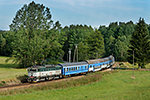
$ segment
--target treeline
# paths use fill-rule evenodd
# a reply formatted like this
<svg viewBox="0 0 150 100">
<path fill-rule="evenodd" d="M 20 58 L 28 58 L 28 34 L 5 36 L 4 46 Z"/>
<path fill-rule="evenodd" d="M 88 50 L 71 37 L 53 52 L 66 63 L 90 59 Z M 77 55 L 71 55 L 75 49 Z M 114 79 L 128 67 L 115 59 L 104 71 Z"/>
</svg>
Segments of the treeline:
<svg viewBox="0 0 150 100">
<path fill-rule="evenodd" d="M 41 61 L 46 61 L 50 63 L 56 64 L 63 61 L 69 61 L 69 49 L 71 52 L 70 56 L 72 62 L 83 61 L 89 59 L 94 59 L 103 57 L 113 55 L 117 61 L 127 61 L 128 55 L 128 51 L 132 34 L 136 29 L 136 25 L 131 21 L 126 23 L 124 22 L 114 22 L 109 24 L 109 26 L 101 26 L 97 29 L 87 25 L 74 25 L 66 26 L 62 28 L 60 22 L 58 21 L 54 23 L 51 19 L 51 14 L 50 9 L 42 4 L 37 4 L 33 1 L 27 5 L 25 4 L 22 8 L 18 10 L 15 17 L 12 22 L 10 26 L 10 31 L 0 31 L 0 56 L 9 56 L 13 58 L 15 63 L 19 63 L 19 66 L 25 68 L 29 66 L 37 64 L 41 64 Z M 147 28 L 150 32 L 150 25 L 147 25 Z"/>
<path fill-rule="evenodd" d="M 100 26 L 98 30 L 101 31 L 102 35 L 103 33 L 105 45 L 105 50 L 106 54 L 105 55 L 107 56 L 111 54 L 113 54 L 115 57 L 117 61 L 127 61 L 128 51 L 127 53 L 130 43 L 130 41 L 132 33 L 134 32 L 136 27 L 135 28 L 136 24 L 135 24 L 131 21 L 126 23 L 124 22 L 116 22 L 110 23 L 108 27 L 102 26 Z"/>
<path fill-rule="evenodd" d="M 66 26 L 63 28 L 59 27 L 56 27 L 50 30 L 37 30 L 34 35 L 39 35 L 31 39 L 30 43 L 32 43 L 31 47 L 26 40 L 30 40 L 25 36 L 21 36 L 22 32 L 13 33 L 10 31 L 5 31 L 7 32 L 1 31 L 0 34 L 0 46 L 1 44 L 0 52 L 1 50 L 0 55 L 3 56 L 12 56 L 14 50 L 16 51 L 16 56 L 20 51 L 20 53 L 24 53 L 27 51 L 22 51 L 17 48 L 18 47 L 22 48 L 20 47 L 26 48 L 26 49 L 31 55 L 33 59 L 35 58 L 39 58 L 40 55 L 42 59 L 39 59 L 39 63 L 40 62 L 45 59 L 49 58 L 51 60 L 68 61 L 69 59 L 68 51 L 71 49 L 71 60 L 73 61 L 74 56 L 75 46 L 77 43 L 78 51 L 78 61 L 83 61 L 87 59 L 93 59 L 111 55 L 114 55 L 117 61 L 127 61 L 127 56 L 128 56 L 127 52 L 130 44 L 131 34 L 135 31 L 136 25 L 131 21 L 126 23 L 122 22 L 116 22 L 110 23 L 108 27 L 104 26 L 101 26 L 97 29 L 92 28 L 91 26 L 83 25 L 74 25 Z M 43 48 L 47 48 L 47 50 L 42 51 Z M 147 28 L 150 29 L 150 25 L 147 25 Z M 37 52 L 35 55 L 36 50 L 38 51 L 38 55 Z M 18 53 L 16 49 L 15 48 L 18 49 Z M 59 26 L 61 26 L 60 23 Z M 39 53 L 41 52 L 42 54 Z M 75 59 L 76 61 L 76 56 Z"/>
<path fill-rule="evenodd" d="M 70 48 L 71 50 L 71 60 L 73 63 L 73 58 L 76 60 L 74 60 L 76 63 L 77 59 L 77 52 L 78 52 L 78 61 L 83 61 L 89 59 L 101 58 L 105 55 L 104 40 L 104 39 L 100 31 L 96 30 L 95 30 L 90 26 L 84 25 L 72 25 L 64 27 L 65 28 L 58 27 L 54 24 L 55 27 L 49 30 L 37 30 L 32 34 L 28 34 L 22 30 L 15 32 L 9 31 L 0 33 L 1 52 L 0 53 L 1 56 L 10 56 L 19 59 L 15 61 L 18 62 L 18 60 L 21 60 L 28 63 L 33 64 L 40 64 L 42 60 L 47 60 L 51 62 L 52 63 L 57 63 L 61 61 L 69 61 L 69 56 L 68 52 Z M 75 45 L 77 45 L 78 51 L 77 50 L 75 53 Z M 24 65 L 24 66 L 28 66 L 28 65 Z M 59 23 L 58 21 L 57 24 Z"/>
</svg>

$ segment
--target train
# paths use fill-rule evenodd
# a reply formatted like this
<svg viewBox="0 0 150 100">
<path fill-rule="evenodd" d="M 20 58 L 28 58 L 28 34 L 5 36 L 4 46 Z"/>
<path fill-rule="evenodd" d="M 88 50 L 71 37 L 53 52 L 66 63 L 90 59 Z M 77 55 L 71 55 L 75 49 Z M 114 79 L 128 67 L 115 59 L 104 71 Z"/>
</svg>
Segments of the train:
<svg viewBox="0 0 150 100">
<path fill-rule="evenodd" d="M 70 63 L 65 63 L 53 65 L 53 64 L 40 65 L 32 66 L 28 68 L 27 69 L 28 74 L 27 81 L 30 82 L 37 82 L 49 80 L 55 79 L 59 79 L 70 76 L 80 74 L 86 74 L 90 72 L 92 72 L 101 71 L 102 69 L 109 68 L 115 63 L 115 58 L 111 55 L 108 57 L 97 59 L 88 60 L 80 62 Z"/>
</svg>

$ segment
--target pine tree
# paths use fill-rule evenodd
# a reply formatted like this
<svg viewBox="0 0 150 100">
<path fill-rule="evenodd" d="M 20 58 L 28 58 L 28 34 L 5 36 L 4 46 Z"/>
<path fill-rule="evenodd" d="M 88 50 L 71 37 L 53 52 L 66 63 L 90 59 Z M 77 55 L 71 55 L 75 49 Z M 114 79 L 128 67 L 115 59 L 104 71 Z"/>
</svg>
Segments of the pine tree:
<svg viewBox="0 0 150 100">
<path fill-rule="evenodd" d="M 130 44 L 131 44 L 129 48 L 131 49 L 128 50 L 129 58 L 130 59 L 128 59 L 130 63 L 132 63 L 133 55 L 133 50 L 134 52 L 134 56 L 135 60 L 134 58 L 135 63 L 137 63 L 139 67 L 144 68 L 145 68 L 145 64 L 148 63 L 148 62 L 150 58 L 150 39 L 148 30 L 145 22 L 143 18 L 142 19 L 140 18 L 138 23 L 137 24 L 136 29 L 132 35 L 130 42 Z"/>
</svg>

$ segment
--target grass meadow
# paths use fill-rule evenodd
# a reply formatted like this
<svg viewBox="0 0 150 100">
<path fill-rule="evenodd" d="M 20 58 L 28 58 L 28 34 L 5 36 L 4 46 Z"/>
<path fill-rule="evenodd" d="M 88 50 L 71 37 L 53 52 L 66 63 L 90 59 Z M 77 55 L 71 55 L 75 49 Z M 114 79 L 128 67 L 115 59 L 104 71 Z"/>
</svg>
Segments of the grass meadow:
<svg viewBox="0 0 150 100">
<path fill-rule="evenodd" d="M 30 92 L 26 91 L 23 92 L 25 93 L 19 93 L 14 95 L 10 95 L 2 96 L 1 95 L 0 100 L 18 100 L 16 99 L 23 100 L 31 100 L 29 99 L 38 100 L 81 100 L 124 100 L 149 100 L 150 98 L 150 94 L 149 96 L 150 90 L 150 71 L 135 71 L 135 79 L 131 79 L 133 71 L 123 71 L 119 70 L 112 73 L 107 72 L 103 73 L 99 72 L 102 76 L 102 78 L 96 82 L 85 85 L 75 86 L 71 86 L 67 88 L 51 89 L 47 88 L 39 90 L 37 88 L 37 92 L 35 89 L 31 90 L 29 88 Z M 91 73 L 94 74 L 96 73 Z"/>
<path fill-rule="evenodd" d="M 56 83 L 51 83 L 47 85 L 28 87 L 30 88 L 25 88 L 14 90 L 0 92 L 0 100 L 32 100 L 30 99 L 37 100 L 43 100 L 41 99 L 47 100 L 51 100 L 49 99 L 56 100 L 107 100 L 149 100 L 150 98 L 150 71 L 139 71 L 141 70 L 134 71 L 135 79 L 131 78 L 133 73 L 133 71 L 121 70 L 117 70 L 115 71 L 107 72 L 101 73 L 103 72 L 90 73 L 86 75 L 82 78 L 73 80 L 64 81 Z M 10 60 L 8 63 L 4 63 L 7 58 L 8 57 L 0 57 L 0 85 L 6 84 L 7 81 L 18 81 L 17 77 L 19 76 L 23 76 L 27 74 L 26 69 L 17 69 L 15 65 Z M 132 64 L 126 63 L 126 64 L 132 68 Z M 150 68 L 150 64 L 146 64 L 147 68 Z"/>
<path fill-rule="evenodd" d="M 19 81 L 17 78 L 17 77 L 22 76 L 27 74 L 27 73 L 26 69 L 17 69 L 16 66 L 18 65 L 13 64 L 12 60 L 11 60 L 6 63 L 5 60 L 9 58 L 10 57 L 0 57 L 0 86 L 3 85 L 1 82 L 2 81 L 6 83 L 8 83 L 6 82 L 11 80 L 11 81 L 15 80 L 13 81 Z"/>
</svg>

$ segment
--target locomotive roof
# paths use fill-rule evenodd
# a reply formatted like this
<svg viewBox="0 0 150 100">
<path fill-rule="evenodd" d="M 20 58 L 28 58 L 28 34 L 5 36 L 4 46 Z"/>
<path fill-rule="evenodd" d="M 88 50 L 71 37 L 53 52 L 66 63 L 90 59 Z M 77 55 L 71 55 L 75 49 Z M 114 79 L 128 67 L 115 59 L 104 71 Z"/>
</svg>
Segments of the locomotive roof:
<svg viewBox="0 0 150 100">
<path fill-rule="evenodd" d="M 50 68 L 59 67 L 61 66 L 51 64 L 48 64 L 44 65 L 39 65 L 28 67 L 31 68 Z"/>
<path fill-rule="evenodd" d="M 111 54 L 109 57 L 102 58 L 98 59 L 86 60 L 88 63 L 88 64 L 92 64 L 96 63 L 105 62 L 114 58 Z"/>
<path fill-rule="evenodd" d="M 68 67 L 81 65 L 85 65 L 89 64 L 85 61 L 81 62 L 70 63 L 58 64 L 58 65 L 64 66 L 62 67 L 67 67 L 70 66 Z"/>
</svg>

